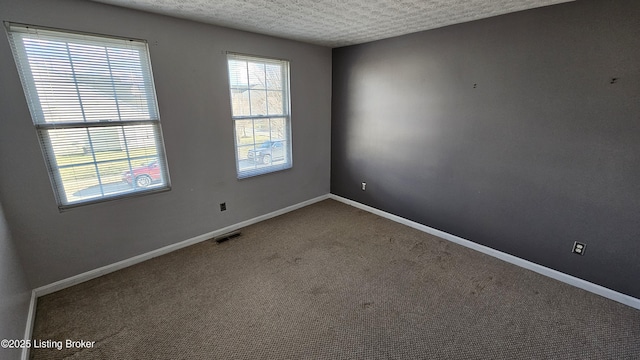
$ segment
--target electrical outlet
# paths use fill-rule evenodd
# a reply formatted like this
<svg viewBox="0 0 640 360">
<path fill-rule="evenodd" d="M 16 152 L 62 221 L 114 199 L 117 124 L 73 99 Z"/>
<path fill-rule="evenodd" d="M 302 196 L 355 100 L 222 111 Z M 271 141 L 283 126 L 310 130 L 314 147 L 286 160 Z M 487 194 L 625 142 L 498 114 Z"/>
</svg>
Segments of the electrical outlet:
<svg viewBox="0 0 640 360">
<path fill-rule="evenodd" d="M 586 244 L 578 242 L 574 242 L 573 248 L 572 252 L 583 256 L 586 249 Z"/>
<path fill-rule="evenodd" d="M 226 203 L 220 203 L 220 211 L 226 211 Z"/>
<path fill-rule="evenodd" d="M 367 186 L 366 182 L 362 182 L 361 185 L 362 192 L 363 191 L 367 190 L 366 189 L 366 184 Z"/>
</svg>

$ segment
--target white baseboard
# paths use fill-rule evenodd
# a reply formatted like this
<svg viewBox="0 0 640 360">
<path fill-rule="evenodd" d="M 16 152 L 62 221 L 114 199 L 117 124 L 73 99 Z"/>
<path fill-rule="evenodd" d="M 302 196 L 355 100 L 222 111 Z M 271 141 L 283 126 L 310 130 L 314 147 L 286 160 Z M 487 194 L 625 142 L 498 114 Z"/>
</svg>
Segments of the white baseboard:
<svg viewBox="0 0 640 360">
<path fill-rule="evenodd" d="M 295 210 L 329 198 L 329 194 L 327 194 L 263 215 L 201 235 L 173 244 L 139 255 L 108 265 L 83 273 L 37 288 L 33 290 L 36 297 L 46 295 L 63 289 L 98 277 L 136 264 L 180 249 L 236 230 Z"/>
<path fill-rule="evenodd" d="M 37 298 L 98 277 L 174 251 L 239 229 L 254 224 L 301 208 L 329 198 L 329 193 L 291 206 L 232 225 L 170 245 L 136 256 L 105 266 L 46 285 L 37 288 L 32 291 L 25 333 L 25 339 L 31 339 L 33 330 L 37 302 Z M 29 347 L 22 350 L 21 360 L 28 360 L 29 356 Z"/>
<path fill-rule="evenodd" d="M 204 234 L 155 250 L 74 276 L 34 289 L 32 292 L 25 333 L 25 339 L 31 339 L 35 316 L 37 298 L 98 277 L 174 251 L 242 228 L 330 198 L 372 213 L 391 220 L 475 250 L 538 273 L 632 307 L 640 310 L 640 299 L 635 298 L 572 276 L 484 246 L 456 236 L 383 211 L 339 196 L 332 194 L 326 194 L 282 209 Z M 23 349 L 21 360 L 29 359 L 29 349 Z"/>
<path fill-rule="evenodd" d="M 32 338 L 32 335 L 35 318 L 35 314 L 37 302 L 37 297 L 34 289 L 33 291 L 32 289 L 29 307 L 27 316 L 25 333 L 24 338 L 26 340 Z M 28 360 L 30 353 L 30 347 L 24 347 L 21 353 L 21 360 Z"/>
<path fill-rule="evenodd" d="M 640 310 L 640 299 L 635 298 L 587 281 L 517 257 L 473 242 L 459 237 L 389 213 L 330 193 L 330 198 L 405 225 L 480 252 L 518 266 L 579 288 L 621 303 Z"/>
</svg>

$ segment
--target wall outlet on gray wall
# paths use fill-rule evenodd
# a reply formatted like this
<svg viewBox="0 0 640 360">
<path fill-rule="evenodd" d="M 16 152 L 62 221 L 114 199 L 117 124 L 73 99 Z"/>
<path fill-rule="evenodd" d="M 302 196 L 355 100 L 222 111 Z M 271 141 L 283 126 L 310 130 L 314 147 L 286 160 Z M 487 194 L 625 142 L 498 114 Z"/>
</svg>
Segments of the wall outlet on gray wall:
<svg viewBox="0 0 640 360">
<path fill-rule="evenodd" d="M 367 186 L 366 182 L 362 182 L 361 185 L 361 190 L 364 191 L 366 190 L 366 184 Z"/>
<path fill-rule="evenodd" d="M 220 211 L 226 211 L 226 202 L 222 202 L 224 203 L 220 203 Z"/>
<path fill-rule="evenodd" d="M 586 248 L 586 244 L 578 242 L 574 242 L 573 248 L 572 252 L 583 256 Z"/>
</svg>

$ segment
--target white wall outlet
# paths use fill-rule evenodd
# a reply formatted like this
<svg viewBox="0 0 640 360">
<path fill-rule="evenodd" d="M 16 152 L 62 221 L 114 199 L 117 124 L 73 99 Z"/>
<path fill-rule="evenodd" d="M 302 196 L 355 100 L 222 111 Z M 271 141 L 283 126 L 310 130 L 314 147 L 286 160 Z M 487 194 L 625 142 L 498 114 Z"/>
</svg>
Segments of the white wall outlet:
<svg viewBox="0 0 640 360">
<path fill-rule="evenodd" d="M 366 182 L 362 182 L 361 185 L 362 192 L 363 191 L 367 190 L 366 189 L 366 184 L 367 186 Z"/>
<path fill-rule="evenodd" d="M 586 249 L 586 244 L 578 242 L 574 242 L 573 248 L 572 252 L 583 256 Z"/>
</svg>

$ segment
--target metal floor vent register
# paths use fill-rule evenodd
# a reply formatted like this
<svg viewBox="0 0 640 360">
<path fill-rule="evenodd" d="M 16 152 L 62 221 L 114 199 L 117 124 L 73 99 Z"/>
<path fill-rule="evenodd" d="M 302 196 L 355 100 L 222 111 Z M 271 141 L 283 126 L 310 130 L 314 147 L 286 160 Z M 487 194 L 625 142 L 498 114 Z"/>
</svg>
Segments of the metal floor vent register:
<svg viewBox="0 0 640 360">
<path fill-rule="evenodd" d="M 242 234 L 241 233 L 238 229 L 237 231 L 230 232 L 213 238 L 214 241 L 219 244 L 231 239 L 238 237 Z"/>
</svg>

